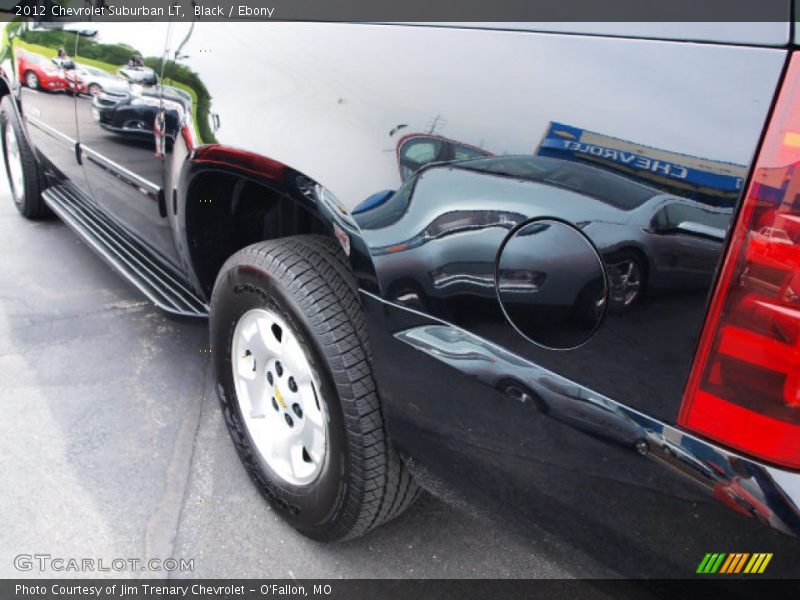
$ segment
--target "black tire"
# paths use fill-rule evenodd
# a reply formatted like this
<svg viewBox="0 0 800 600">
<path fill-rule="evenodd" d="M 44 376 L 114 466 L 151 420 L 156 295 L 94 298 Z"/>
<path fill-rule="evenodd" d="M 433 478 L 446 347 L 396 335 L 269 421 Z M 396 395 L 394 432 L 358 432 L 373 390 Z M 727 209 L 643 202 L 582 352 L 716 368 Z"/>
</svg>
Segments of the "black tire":
<svg viewBox="0 0 800 600">
<path fill-rule="evenodd" d="M 291 525 L 308 537 L 324 542 L 356 537 L 403 512 L 416 498 L 420 491 L 387 438 L 374 379 L 364 319 L 355 283 L 344 255 L 335 241 L 321 236 L 298 236 L 251 245 L 230 257 L 218 275 L 211 298 L 210 329 L 212 356 L 219 399 L 228 428 L 241 460 L 262 494 Z M 302 486 L 291 485 L 276 475 L 257 451 L 244 422 L 236 397 L 231 350 L 236 324 L 243 314 L 254 308 L 266 308 L 282 317 L 292 330 L 314 371 L 318 374 L 327 418 L 327 449 L 321 472 L 313 482 Z"/>
<path fill-rule="evenodd" d="M 9 182 L 12 198 L 17 209 L 24 217 L 35 220 L 50 216 L 51 212 L 41 198 L 41 193 L 44 187 L 44 183 L 41 170 L 27 141 L 13 106 L 13 99 L 6 94 L 0 102 L 0 139 L 2 139 L 3 158 L 5 169 Z M 23 179 L 22 190 L 15 189 L 12 180 L 6 137 L 6 130 L 11 127 L 15 136 L 21 163 Z"/>
<path fill-rule="evenodd" d="M 38 90 L 40 87 L 40 82 L 38 76 L 35 72 L 31 71 L 27 71 L 24 76 L 23 80 L 25 83 L 25 85 L 31 89 Z"/>
</svg>

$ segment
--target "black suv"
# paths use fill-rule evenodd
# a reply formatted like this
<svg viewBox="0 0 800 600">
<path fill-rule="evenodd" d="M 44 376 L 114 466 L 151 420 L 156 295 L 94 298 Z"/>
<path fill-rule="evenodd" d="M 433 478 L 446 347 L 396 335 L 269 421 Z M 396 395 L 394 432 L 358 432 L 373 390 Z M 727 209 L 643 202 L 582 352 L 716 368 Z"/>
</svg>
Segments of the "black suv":
<svg viewBox="0 0 800 600">
<path fill-rule="evenodd" d="M 222 411 L 243 464 L 268 501 L 302 534 L 328 542 L 357 536 L 403 512 L 425 487 L 435 493 L 466 498 L 570 539 L 627 575 L 682 576 L 697 572 L 797 575 L 800 522 L 800 155 L 800 65 L 789 23 L 703 24 L 670 28 L 615 26 L 560 32 L 549 24 L 517 23 L 511 32 L 498 27 L 296 23 L 197 23 L 166 24 L 94 25 L 90 33 L 9 23 L 0 56 L 0 119 L 5 165 L 18 211 L 31 220 L 55 214 L 155 304 L 172 314 L 209 319 L 212 359 Z M 17 69 L 19 53 L 90 65 L 116 80 L 95 96 L 26 88 Z"/>
</svg>

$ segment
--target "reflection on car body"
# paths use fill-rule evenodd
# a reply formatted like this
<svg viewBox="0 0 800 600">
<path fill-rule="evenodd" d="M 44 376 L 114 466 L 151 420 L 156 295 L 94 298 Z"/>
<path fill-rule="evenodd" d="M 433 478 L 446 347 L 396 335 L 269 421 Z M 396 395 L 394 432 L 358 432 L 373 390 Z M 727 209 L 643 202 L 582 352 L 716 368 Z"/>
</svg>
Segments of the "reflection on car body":
<svg viewBox="0 0 800 600">
<path fill-rule="evenodd" d="M 525 362 L 510 354 L 488 344 L 479 342 L 461 330 L 445 326 L 433 325 L 395 333 L 397 338 L 476 378 L 501 393 L 537 408 L 542 415 L 561 421 L 587 433 L 636 449 L 641 455 L 650 451 L 644 428 L 621 410 L 617 404 L 596 395 L 588 394 L 583 389 L 553 374 L 532 371 Z"/>
<path fill-rule="evenodd" d="M 107 90 L 112 92 L 115 90 L 120 90 L 124 88 L 124 83 L 120 78 L 109 72 L 93 66 L 76 63 L 76 71 L 83 81 L 83 85 L 81 86 L 80 93 L 87 94 L 93 96 Z"/>
<path fill-rule="evenodd" d="M 157 136 L 164 137 L 168 145 L 172 144 L 179 132 L 184 121 L 191 112 L 191 98 L 187 93 L 172 86 L 160 85 L 145 87 L 134 83 L 126 85 L 121 89 L 103 91 L 94 96 L 92 103 L 92 113 L 96 122 L 107 131 L 140 139 L 150 140 Z M 160 129 L 156 129 L 156 119 L 161 111 L 163 115 L 164 124 Z"/>
<path fill-rule="evenodd" d="M 68 85 L 63 66 L 58 64 L 55 60 L 34 52 L 18 49 L 16 53 L 17 59 L 17 70 L 21 75 L 23 84 L 32 90 L 59 91 L 67 89 Z"/>
<path fill-rule="evenodd" d="M 486 284 L 494 279 L 493 264 L 499 229 L 508 231 L 528 218 L 552 217 L 577 224 L 595 245 L 605 261 L 609 279 L 610 309 L 620 311 L 631 307 L 646 289 L 656 291 L 700 290 L 709 285 L 732 212 L 729 208 L 716 208 L 671 195 L 594 166 L 536 156 L 503 156 L 425 165 L 394 194 L 355 208 L 354 217 L 374 242 L 374 253 L 386 266 L 386 273 L 397 273 L 397 280 L 408 281 L 416 279 L 402 272 L 424 262 L 431 266 L 424 269 L 432 279 L 420 280 L 417 274 L 415 285 L 431 299 L 442 298 L 441 285 L 444 272 L 449 284 L 460 270 L 447 265 L 483 263 L 482 272 L 471 272 L 458 289 L 450 287 L 449 293 L 468 293 L 486 297 Z M 430 214 L 433 196 L 441 207 L 442 188 L 446 185 L 454 207 L 439 214 Z M 501 212 L 480 208 L 502 197 L 506 206 L 518 209 Z M 412 238 L 393 235 L 393 231 L 416 232 Z M 391 281 L 385 281 L 388 289 L 396 289 Z"/>
</svg>

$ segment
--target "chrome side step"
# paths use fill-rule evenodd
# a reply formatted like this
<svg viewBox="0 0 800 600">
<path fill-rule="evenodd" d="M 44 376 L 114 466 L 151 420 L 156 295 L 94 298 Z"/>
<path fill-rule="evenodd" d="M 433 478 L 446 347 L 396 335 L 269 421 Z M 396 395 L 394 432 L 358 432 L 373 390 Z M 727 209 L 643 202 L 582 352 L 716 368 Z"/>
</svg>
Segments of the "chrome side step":
<svg viewBox="0 0 800 600">
<path fill-rule="evenodd" d="M 185 278 L 127 230 L 115 222 L 67 186 L 53 186 L 41 193 L 45 203 L 98 254 L 136 287 L 158 307 L 168 312 L 184 316 L 208 317 L 208 306 L 195 293 Z"/>
</svg>

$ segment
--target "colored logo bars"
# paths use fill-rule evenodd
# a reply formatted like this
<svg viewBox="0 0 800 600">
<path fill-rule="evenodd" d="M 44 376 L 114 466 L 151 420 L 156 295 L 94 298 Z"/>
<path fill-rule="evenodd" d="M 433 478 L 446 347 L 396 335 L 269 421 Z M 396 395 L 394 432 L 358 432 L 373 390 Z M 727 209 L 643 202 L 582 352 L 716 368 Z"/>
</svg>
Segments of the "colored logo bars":
<svg viewBox="0 0 800 600">
<path fill-rule="evenodd" d="M 701 574 L 763 574 L 767 566 L 773 557 L 773 553 L 707 553 L 702 560 L 697 568 L 696 573 Z"/>
</svg>

